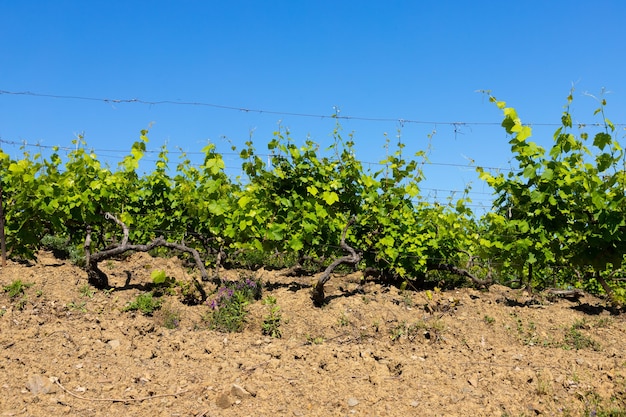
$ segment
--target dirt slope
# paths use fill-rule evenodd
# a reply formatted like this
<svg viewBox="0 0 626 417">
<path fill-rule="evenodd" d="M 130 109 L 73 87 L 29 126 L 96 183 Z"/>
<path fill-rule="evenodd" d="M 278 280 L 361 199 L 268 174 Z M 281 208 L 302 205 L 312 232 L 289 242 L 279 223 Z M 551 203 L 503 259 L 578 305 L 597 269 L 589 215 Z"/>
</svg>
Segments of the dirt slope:
<svg viewBox="0 0 626 417">
<path fill-rule="evenodd" d="M 159 259 L 140 253 L 102 266 L 116 290 L 89 294 L 85 291 L 86 273 L 43 252 L 36 264 L 28 266 L 11 263 L 0 270 L 0 285 L 6 286 L 18 279 L 31 284 L 23 297 L 12 298 L 4 291 L 0 295 L 0 416 L 42 416 L 55 415 L 106 416 L 476 416 L 586 415 L 613 408 L 626 409 L 625 317 L 610 314 L 598 299 L 586 295 L 578 302 L 542 297 L 531 299 L 522 292 L 495 285 L 487 293 L 471 289 L 441 292 L 411 292 L 370 282 L 359 288 L 360 274 L 334 277 L 327 286 L 328 306 L 313 308 L 309 295 L 312 277 L 301 279 L 266 271 L 248 272 L 228 271 L 223 274 L 233 280 L 240 274 L 260 278 L 265 285 L 263 296 L 274 295 L 282 311 L 281 339 L 270 338 L 261 334 L 261 325 L 270 308 L 258 301 L 249 307 L 249 320 L 243 333 L 226 334 L 208 330 L 202 318 L 209 306 L 185 306 L 174 296 L 165 296 L 166 308 L 181 315 L 178 329 L 163 328 L 161 318 L 120 310 L 146 288 L 152 270 L 161 269 L 178 279 L 188 279 L 188 273 L 177 259 Z"/>
</svg>

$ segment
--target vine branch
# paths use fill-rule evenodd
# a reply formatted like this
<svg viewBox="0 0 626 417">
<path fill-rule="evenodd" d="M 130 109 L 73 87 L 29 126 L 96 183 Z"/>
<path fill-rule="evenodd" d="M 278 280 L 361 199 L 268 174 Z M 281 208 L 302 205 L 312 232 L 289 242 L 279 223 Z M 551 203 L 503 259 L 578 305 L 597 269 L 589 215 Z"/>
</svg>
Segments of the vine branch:
<svg viewBox="0 0 626 417">
<path fill-rule="evenodd" d="M 90 253 L 91 237 L 91 229 L 88 225 L 87 232 L 84 246 L 86 259 L 86 269 L 88 274 L 89 282 L 97 288 L 104 288 L 108 287 L 108 279 L 105 273 L 99 269 L 98 262 L 115 257 L 128 251 L 147 252 L 157 247 L 164 247 L 177 250 L 188 253 L 192 255 L 201 274 L 202 280 L 209 281 L 208 275 L 201 258 L 199 254 L 196 250 L 185 245 L 166 241 L 163 236 L 158 237 L 148 244 L 128 244 L 128 229 L 125 224 L 110 213 L 106 213 L 105 218 L 115 221 L 123 230 L 124 236 L 122 243 L 111 248 L 92 254 Z M 200 283 L 194 277 L 194 283 L 202 297 L 202 301 L 206 300 L 207 295 Z"/>
<path fill-rule="evenodd" d="M 123 398 L 125 399 L 117 398 L 89 398 L 78 395 L 72 392 L 67 389 L 59 382 L 58 378 L 54 378 L 54 383 L 60 387 L 64 391 L 71 396 L 75 398 L 87 401 L 98 401 L 117 402 L 121 402 L 126 403 L 135 401 L 136 402 L 141 402 L 152 399 L 170 396 L 177 396 L 182 394 L 188 392 L 188 390 L 179 391 L 175 393 L 163 394 L 158 394 L 150 396 L 137 398 Z"/>
<path fill-rule="evenodd" d="M 325 297 L 324 288 L 324 284 L 330 280 L 330 275 L 336 267 L 343 263 L 356 264 L 361 260 L 361 255 L 357 253 L 354 249 L 345 242 L 346 234 L 348 229 L 356 219 L 355 219 L 354 215 L 347 223 L 342 232 L 340 244 L 341 248 L 348 253 L 348 255 L 338 258 L 329 265 L 321 275 L 313 288 L 312 299 L 315 305 L 320 306 L 324 304 Z"/>
</svg>

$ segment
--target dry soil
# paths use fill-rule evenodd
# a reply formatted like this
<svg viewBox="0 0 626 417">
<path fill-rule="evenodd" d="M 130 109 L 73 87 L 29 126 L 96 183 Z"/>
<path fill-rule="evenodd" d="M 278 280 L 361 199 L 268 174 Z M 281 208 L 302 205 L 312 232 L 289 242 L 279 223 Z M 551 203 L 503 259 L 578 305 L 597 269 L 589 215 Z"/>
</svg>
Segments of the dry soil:
<svg viewBox="0 0 626 417">
<path fill-rule="evenodd" d="M 603 300 L 587 295 L 576 301 L 526 293 L 496 285 L 485 291 L 467 288 L 448 291 L 405 291 L 368 280 L 363 284 L 359 273 L 333 277 L 325 289 L 330 302 L 322 308 L 313 307 L 309 293 L 314 277 L 287 277 L 279 271 L 223 271 L 224 278 L 255 277 L 264 282 L 263 297 L 274 296 L 280 309 L 282 339 L 262 335 L 261 327 L 271 308 L 260 301 L 251 304 L 245 329 L 239 333 L 222 333 L 207 329 L 207 305 L 186 306 L 174 295 L 164 296 L 164 311 L 180 315 L 180 322 L 175 330 L 164 327 L 164 312 L 151 316 L 122 311 L 125 305 L 150 286 L 152 270 L 163 270 L 180 280 L 190 280 L 189 272 L 177 258 L 153 258 L 146 254 L 135 254 L 123 260 L 105 262 L 101 267 L 109 276 L 113 291 L 88 291 L 85 271 L 43 252 L 31 266 L 10 262 L 0 270 L 0 284 L 4 287 L 17 280 L 32 285 L 15 299 L 0 290 L 0 416 L 478 416 L 589 415 L 613 409 L 626 410 L 625 316 L 610 313 Z"/>
</svg>

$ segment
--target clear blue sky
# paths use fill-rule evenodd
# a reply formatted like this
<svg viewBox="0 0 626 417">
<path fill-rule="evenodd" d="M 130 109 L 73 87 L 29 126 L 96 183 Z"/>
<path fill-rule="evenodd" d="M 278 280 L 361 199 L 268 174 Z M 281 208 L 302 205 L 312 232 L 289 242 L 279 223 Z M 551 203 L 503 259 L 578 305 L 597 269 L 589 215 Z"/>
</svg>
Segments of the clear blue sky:
<svg viewBox="0 0 626 417">
<path fill-rule="evenodd" d="M 568 91 L 575 82 L 574 120 L 584 122 L 600 121 L 591 114 L 597 103 L 584 92 L 598 95 L 604 86 L 608 91 L 608 116 L 616 123 L 626 123 L 626 3 L 620 0 L 580 1 L 375 1 L 24 1 L 0 0 L 0 90 L 66 96 L 157 101 L 197 102 L 257 110 L 331 116 L 336 105 L 344 116 L 393 119 L 389 121 L 342 120 L 344 133 L 354 132 L 360 160 L 375 162 L 384 157 L 384 132 L 394 138 L 399 127 L 408 153 L 426 148 L 429 134 L 435 131 L 423 194 L 440 200 L 471 182 L 476 205 L 489 204 L 488 190 L 467 165 L 470 158 L 478 165 L 507 168 L 511 158 L 499 111 L 475 90 L 488 89 L 517 110 L 526 124 L 558 123 Z M 229 142 L 239 146 L 251 136 L 261 154 L 279 121 L 299 144 L 308 136 L 325 146 L 336 122 L 329 118 L 240 111 L 189 105 L 121 103 L 0 94 L 0 140 L 69 147 L 76 134 L 84 132 L 89 147 L 114 167 L 144 127 L 151 125 L 149 149 L 158 150 L 165 142 L 171 151 L 199 152 L 209 140 L 221 151 L 230 152 Z M 548 147 L 554 127 L 536 127 L 534 140 Z M 225 155 L 229 169 L 238 171 L 238 157 Z M 18 156 L 19 147 L 3 143 L 3 150 Z M 429 123 L 398 123 L 400 119 Z"/>
</svg>

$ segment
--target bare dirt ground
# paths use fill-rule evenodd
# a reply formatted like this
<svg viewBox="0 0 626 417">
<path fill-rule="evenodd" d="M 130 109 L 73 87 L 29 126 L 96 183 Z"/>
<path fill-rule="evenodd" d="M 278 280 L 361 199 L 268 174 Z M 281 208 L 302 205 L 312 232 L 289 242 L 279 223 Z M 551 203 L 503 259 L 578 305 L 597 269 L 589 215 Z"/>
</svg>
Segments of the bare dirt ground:
<svg viewBox="0 0 626 417">
<path fill-rule="evenodd" d="M 280 340 L 263 335 L 260 328 L 270 308 L 259 301 L 249 306 L 249 319 L 243 333 L 221 333 L 209 330 L 202 318 L 209 306 L 183 306 L 176 296 L 164 296 L 167 309 L 181 313 L 179 328 L 165 329 L 158 314 L 152 317 L 121 309 L 151 284 L 150 271 L 160 269 L 179 279 L 188 279 L 188 272 L 176 258 L 164 259 L 141 254 L 100 266 L 109 276 L 113 292 L 85 292 L 86 272 L 44 252 L 30 267 L 11 262 L 0 270 L 0 285 L 6 286 L 18 279 L 33 284 L 16 300 L 0 290 L 0 416 L 476 416 L 591 415 L 612 409 L 626 409 L 625 316 L 609 314 L 602 300 L 586 295 L 578 302 L 527 294 L 497 285 L 484 292 L 472 289 L 437 292 L 405 292 L 369 280 L 359 289 L 360 274 L 335 276 L 326 287 L 329 304 L 317 309 L 310 301 L 311 278 L 295 278 L 268 271 L 225 271 L 225 276 L 235 280 L 239 274 L 260 278 L 264 284 L 264 294 L 275 296 L 282 312 Z"/>
</svg>

